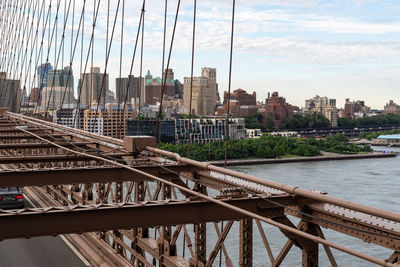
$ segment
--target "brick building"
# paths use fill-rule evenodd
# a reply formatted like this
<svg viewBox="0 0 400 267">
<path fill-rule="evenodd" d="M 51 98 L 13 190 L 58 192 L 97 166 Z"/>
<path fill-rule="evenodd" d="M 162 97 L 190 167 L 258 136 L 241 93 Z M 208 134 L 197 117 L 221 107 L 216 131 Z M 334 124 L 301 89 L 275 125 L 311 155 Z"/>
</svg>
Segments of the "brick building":
<svg viewBox="0 0 400 267">
<path fill-rule="evenodd" d="M 233 92 L 230 96 L 231 105 L 230 110 L 230 114 L 234 117 L 240 117 L 253 116 L 258 109 L 256 98 L 256 92 L 249 94 L 243 89 L 239 88 Z M 224 100 L 223 104 L 217 111 L 217 115 L 222 115 L 226 114 L 227 106 L 228 92 L 224 91 Z"/>
<path fill-rule="evenodd" d="M 248 106 L 255 105 L 257 104 L 256 97 L 256 92 L 254 92 L 251 94 L 249 94 L 244 90 L 240 88 L 238 89 L 237 89 L 232 93 L 230 95 L 230 99 L 238 101 L 240 106 Z M 223 104 L 226 104 L 227 102 L 228 96 L 228 92 L 225 91 L 224 94 L 224 100 Z"/>
<path fill-rule="evenodd" d="M 356 117 L 355 116 L 355 113 L 360 113 L 365 114 L 370 113 L 371 108 L 366 106 L 364 101 L 356 100 L 358 101 L 351 101 L 347 98 L 345 102 L 344 112 L 343 113 L 343 117 L 352 118 Z"/>
<path fill-rule="evenodd" d="M 153 78 L 149 70 L 145 77 L 145 104 L 150 105 L 154 105 L 161 100 L 161 96 L 163 85 L 163 79 L 159 77 Z M 178 80 L 174 78 L 174 74 L 172 70 L 173 69 L 169 69 L 164 72 L 164 77 L 166 77 L 164 93 L 164 97 L 168 99 L 173 99 L 182 97 L 183 87 L 182 83 Z"/>
<path fill-rule="evenodd" d="M 384 114 L 392 113 L 400 115 L 400 106 L 396 104 L 393 100 L 390 100 L 389 103 L 387 103 L 384 107 Z"/>
<path fill-rule="evenodd" d="M 265 102 L 265 108 L 264 112 L 261 112 L 264 118 L 265 119 L 269 117 L 273 120 L 274 126 L 275 128 L 279 128 L 282 124 L 285 119 L 289 117 L 294 117 L 293 106 L 287 103 L 285 98 L 279 96 L 278 92 L 273 92 L 272 95 L 267 98 Z"/>
</svg>

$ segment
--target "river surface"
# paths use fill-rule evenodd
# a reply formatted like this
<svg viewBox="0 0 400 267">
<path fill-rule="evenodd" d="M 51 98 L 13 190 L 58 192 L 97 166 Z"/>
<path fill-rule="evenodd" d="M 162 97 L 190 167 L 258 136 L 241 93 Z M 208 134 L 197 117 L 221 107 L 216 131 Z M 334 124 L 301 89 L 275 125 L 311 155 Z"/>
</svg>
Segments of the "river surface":
<svg viewBox="0 0 400 267">
<path fill-rule="evenodd" d="M 368 159 L 333 161 L 310 162 L 240 166 L 231 167 L 231 169 L 278 182 L 311 190 L 317 190 L 326 192 L 332 196 L 375 207 L 400 213 L 400 154 L 395 158 Z M 327 240 L 370 255 L 383 260 L 389 257 L 393 251 L 326 229 L 322 229 Z M 254 241 L 253 246 L 253 266 L 267 266 L 271 265 L 255 222 L 253 228 Z M 272 226 L 262 224 L 275 258 L 287 240 L 281 232 Z M 229 254 L 234 266 L 238 266 L 238 241 L 238 224 L 236 221 L 225 242 L 226 247 L 231 253 Z M 371 263 L 333 249 L 333 253 L 339 266 L 377 266 Z M 281 266 L 301 266 L 301 251 L 294 245 Z M 207 253 L 211 251 L 216 239 L 215 231 L 213 224 L 208 224 L 207 235 L 209 247 Z M 324 250 L 320 244 L 320 266 L 331 266 Z M 374 147 L 375 150 L 386 150 L 400 152 L 400 148 Z M 292 222 L 297 224 L 298 219 L 291 217 Z M 219 255 L 214 265 L 219 267 Z M 222 256 L 222 266 L 225 266 L 224 256 Z"/>
</svg>

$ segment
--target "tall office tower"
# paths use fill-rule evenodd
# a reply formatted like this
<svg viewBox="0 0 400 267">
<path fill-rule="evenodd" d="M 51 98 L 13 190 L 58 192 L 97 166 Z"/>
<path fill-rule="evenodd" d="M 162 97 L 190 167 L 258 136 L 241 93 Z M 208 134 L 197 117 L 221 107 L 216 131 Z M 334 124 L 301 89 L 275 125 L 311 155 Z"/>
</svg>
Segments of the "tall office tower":
<svg viewBox="0 0 400 267">
<path fill-rule="evenodd" d="M 48 86 L 48 72 L 53 69 L 52 65 L 49 63 L 45 63 L 40 65 L 37 67 L 37 76 L 36 74 L 37 80 L 37 85 L 40 89 Z"/>
<path fill-rule="evenodd" d="M 4 107 L 8 108 L 11 112 L 18 112 L 20 104 L 21 99 L 21 95 L 20 80 L 17 80 L 7 79 L 7 74 L 3 72 L 1 73 L 0 74 L 0 107 Z"/>
<path fill-rule="evenodd" d="M 119 103 L 124 103 L 126 97 L 126 101 L 130 103 L 133 97 L 138 104 L 139 98 L 139 93 L 141 96 L 141 101 L 143 104 L 144 98 L 144 78 L 141 79 L 141 85 L 140 82 L 140 77 L 135 77 L 131 74 L 130 76 L 122 78 L 117 78 L 115 79 L 116 85 L 116 101 Z M 127 87 L 128 89 L 128 94 L 126 94 L 127 92 Z M 128 87 L 128 81 L 129 83 L 129 88 Z M 129 78 L 130 78 L 130 82 L 129 82 Z"/>
<path fill-rule="evenodd" d="M 193 77 L 192 94 L 192 113 L 198 115 L 215 115 L 215 111 L 217 98 L 216 92 L 217 88 L 216 77 L 216 68 L 202 68 L 202 77 Z M 190 99 L 191 77 L 184 77 L 184 107 L 189 113 L 190 105 Z"/>
<path fill-rule="evenodd" d="M 164 77 L 168 78 L 166 79 L 172 79 L 173 81 L 174 77 L 174 73 L 172 69 L 165 69 L 163 73 Z"/>
<path fill-rule="evenodd" d="M 71 87 L 53 87 L 49 86 L 51 87 L 44 87 L 41 94 L 41 110 L 51 110 L 68 107 L 72 105 L 74 102 L 74 98 L 73 91 Z"/>
<path fill-rule="evenodd" d="M 63 68 L 65 69 L 57 70 L 52 70 L 48 71 L 47 80 L 47 86 L 50 87 L 71 87 L 73 90 L 74 81 L 72 68 L 71 70 L 69 66 L 67 66 Z"/>
<path fill-rule="evenodd" d="M 106 93 L 109 89 L 109 78 L 107 73 L 104 78 L 104 74 L 100 72 L 100 68 L 96 67 L 92 67 L 90 73 L 81 74 L 81 81 L 80 85 L 81 95 L 81 104 L 88 106 L 92 105 L 92 103 L 97 103 L 100 99 L 100 104 L 105 105 Z M 101 93 L 101 97 L 99 97 L 100 95 Z"/>
</svg>

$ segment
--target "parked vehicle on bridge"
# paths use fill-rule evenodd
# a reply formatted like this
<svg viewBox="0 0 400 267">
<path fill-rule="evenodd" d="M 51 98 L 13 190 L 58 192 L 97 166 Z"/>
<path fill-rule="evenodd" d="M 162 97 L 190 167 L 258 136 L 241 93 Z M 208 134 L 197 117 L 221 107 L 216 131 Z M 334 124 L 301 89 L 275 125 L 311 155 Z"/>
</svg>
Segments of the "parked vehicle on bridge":
<svg viewBox="0 0 400 267">
<path fill-rule="evenodd" d="M 13 209 L 24 208 L 25 204 L 24 197 L 20 188 L 16 187 L 9 187 L 5 188 L 0 188 L 0 208 L 3 209 Z"/>
</svg>

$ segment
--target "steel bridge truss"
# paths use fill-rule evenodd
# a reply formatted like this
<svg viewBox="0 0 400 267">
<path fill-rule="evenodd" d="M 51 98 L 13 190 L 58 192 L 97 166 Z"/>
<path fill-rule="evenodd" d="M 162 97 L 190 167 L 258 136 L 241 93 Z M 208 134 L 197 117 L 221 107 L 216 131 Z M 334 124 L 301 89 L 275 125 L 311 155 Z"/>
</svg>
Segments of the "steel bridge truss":
<svg viewBox="0 0 400 267">
<path fill-rule="evenodd" d="M 257 257 L 267 258 L 267 265 L 279 266 L 293 247 L 301 249 L 303 266 L 319 266 L 319 248 L 323 249 L 332 266 L 337 266 L 332 248 L 337 249 L 376 264 L 388 266 L 400 266 L 400 214 L 381 210 L 330 197 L 324 193 L 308 191 L 183 158 L 176 154 L 156 149 L 151 138 L 128 138 L 124 141 L 94 134 L 4 111 L 0 115 L 0 187 L 23 186 L 24 193 L 36 206 L 32 208 L 0 211 L 0 239 L 19 238 L 28 238 L 36 236 L 65 234 L 94 266 L 103 262 L 118 265 L 151 266 L 213 266 L 222 258 L 222 264 L 228 266 L 253 266 L 253 259 Z M 387 249 L 387 257 L 381 260 L 326 240 L 322 228 L 329 229 Z M 287 240 L 278 254 L 272 252 L 268 235 L 264 230 L 266 224 L 276 226 Z M 239 251 L 234 251 L 223 242 L 234 229 L 238 230 Z M 256 256 L 253 249 L 255 237 L 262 239 L 266 254 Z M 232 226 L 238 221 L 238 227 Z"/>
</svg>

